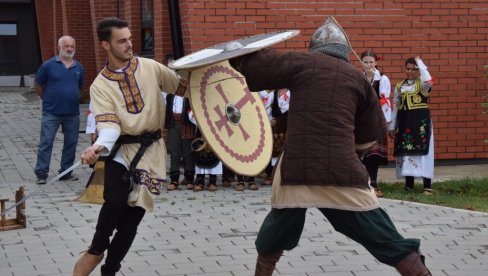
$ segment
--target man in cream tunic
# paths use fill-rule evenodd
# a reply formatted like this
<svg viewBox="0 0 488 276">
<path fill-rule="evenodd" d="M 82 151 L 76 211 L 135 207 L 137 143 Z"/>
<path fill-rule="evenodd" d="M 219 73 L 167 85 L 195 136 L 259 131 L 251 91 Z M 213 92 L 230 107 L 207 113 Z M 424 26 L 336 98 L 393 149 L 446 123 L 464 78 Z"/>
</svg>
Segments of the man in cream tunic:
<svg viewBox="0 0 488 276">
<path fill-rule="evenodd" d="M 81 256 L 75 266 L 73 275 L 89 275 L 103 259 L 106 250 L 107 258 L 101 268 L 102 275 L 114 275 L 121 268 L 121 262 L 127 253 L 136 235 L 137 228 L 145 213 L 153 211 L 153 196 L 159 194 L 159 189 L 165 180 L 166 174 L 165 158 L 166 150 L 161 134 L 165 116 L 165 106 L 162 100 L 161 91 L 183 95 L 186 88 L 175 73 L 163 65 L 153 60 L 133 56 L 131 38 L 131 34 L 126 21 L 116 18 L 104 18 L 97 23 L 97 33 L 102 46 L 108 55 L 108 63 L 98 75 L 90 88 L 91 103 L 96 120 L 98 138 L 93 145 L 84 150 L 81 158 L 84 163 L 94 163 L 100 156 L 106 156 L 111 152 L 105 163 L 104 196 L 105 201 L 100 211 L 95 233 L 88 251 Z M 132 164 L 142 144 L 140 142 L 128 144 L 121 142 L 126 138 L 135 138 L 138 142 L 142 137 L 149 139 L 149 145 L 136 165 Z M 114 237 L 110 239 L 115 229 Z"/>
</svg>

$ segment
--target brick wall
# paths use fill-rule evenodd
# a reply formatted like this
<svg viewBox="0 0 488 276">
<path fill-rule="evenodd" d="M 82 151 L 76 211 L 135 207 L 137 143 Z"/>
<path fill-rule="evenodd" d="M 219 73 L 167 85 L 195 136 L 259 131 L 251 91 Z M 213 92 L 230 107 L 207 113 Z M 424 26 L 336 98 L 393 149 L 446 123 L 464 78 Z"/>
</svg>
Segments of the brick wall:
<svg viewBox="0 0 488 276">
<path fill-rule="evenodd" d="M 82 93 L 83 101 L 87 102 L 89 98 L 89 87 L 91 83 L 105 63 L 105 54 L 99 45 L 96 34 L 96 21 L 104 17 L 118 15 L 118 0 L 86 0 L 82 1 L 74 0 L 36 0 L 36 10 L 38 21 L 38 28 L 41 48 L 42 60 L 45 61 L 58 53 L 58 49 L 57 42 L 60 36 L 67 34 L 73 36 L 76 40 L 77 47 L 75 58 L 79 60 L 85 68 L 85 85 Z"/>
<path fill-rule="evenodd" d="M 171 38 L 171 29 L 169 15 L 168 5 L 166 0 L 154 0 L 154 46 L 155 50 L 154 55 L 154 59 L 165 64 L 168 64 L 167 56 L 173 54 L 173 47 Z"/>
<path fill-rule="evenodd" d="M 106 62 L 106 55 L 98 40 L 96 29 L 96 22 L 102 18 L 109 17 L 118 16 L 119 8 L 119 0 L 90 0 L 90 29 L 93 39 L 93 47 L 95 56 L 96 68 L 96 73 L 98 73 L 104 66 Z M 89 83 L 91 83 L 93 79 L 91 78 Z M 122 10 L 125 7 L 121 7 Z"/>
<path fill-rule="evenodd" d="M 292 40 L 279 44 L 274 48 L 284 48 L 302 51 L 308 47 L 309 40 L 314 31 L 324 22 L 327 16 L 333 15 L 346 31 L 353 46 L 358 55 L 364 50 L 372 49 L 380 55 L 379 68 L 389 76 L 393 86 L 405 76 L 403 69 L 405 58 L 420 55 L 428 66 L 432 76 L 437 80 L 431 94 L 430 104 L 434 126 L 435 152 L 436 159 L 453 159 L 488 158 L 488 145 L 483 142 L 488 136 L 488 116 L 484 115 L 482 109 L 483 96 L 487 95 L 488 82 L 482 78 L 484 65 L 488 63 L 488 3 L 484 0 L 437 0 L 433 2 L 412 0 L 408 1 L 389 1 L 367 0 L 354 2 L 332 1 L 240 1 L 236 0 L 218 1 L 183 0 L 179 2 L 186 7 L 181 10 L 187 53 L 219 43 L 251 35 L 287 29 L 297 29 L 301 31 L 300 35 Z M 352 62 L 360 68 L 356 58 L 351 56 Z"/>
<path fill-rule="evenodd" d="M 41 58 L 44 61 L 53 56 L 52 43 L 54 41 L 53 22 L 52 24 L 53 12 L 53 6 L 49 3 L 53 1 L 36 1 L 35 5 L 36 11 L 37 24 L 40 41 Z"/>
<path fill-rule="evenodd" d="M 125 18 L 128 22 L 131 30 L 133 51 L 138 54 L 141 50 L 141 0 L 125 0 Z"/>
<path fill-rule="evenodd" d="M 63 34 L 69 34 L 75 38 L 77 47 L 76 50 L 76 57 L 85 68 L 85 85 L 83 91 L 83 98 L 84 100 L 88 99 L 89 87 L 91 81 L 88 81 L 94 79 L 98 72 L 98 70 L 94 53 L 95 52 L 94 43 L 94 39 L 91 26 L 91 21 L 86 19 L 91 18 L 90 1 L 66 0 L 62 0 L 63 4 Z"/>
<path fill-rule="evenodd" d="M 358 54 L 370 48 L 380 55 L 379 67 L 390 79 L 393 85 L 404 77 L 403 68 L 406 57 L 420 55 L 437 81 L 431 94 L 430 104 L 434 126 L 436 159 L 467 159 L 488 157 L 488 145 L 483 142 L 488 139 L 488 116 L 484 115 L 481 105 L 484 96 L 488 94 L 488 82 L 482 78 L 484 70 L 483 66 L 488 63 L 488 2 L 484 0 L 442 0 L 430 1 L 406 0 L 384 1 L 379 0 L 349 1 L 321 1 L 205 0 L 179 0 L 185 54 L 219 43 L 257 34 L 288 29 L 297 29 L 302 32 L 298 37 L 275 46 L 275 48 L 303 51 L 307 49 L 310 37 L 329 15 L 334 15 L 346 31 L 353 46 Z M 35 0 L 43 61 L 57 52 L 56 47 L 57 38 L 63 34 L 63 25 L 72 35 L 81 39 L 78 43 L 77 56 L 89 70 L 86 82 L 87 89 L 105 61 L 105 56 L 96 38 L 95 21 L 108 16 L 121 16 L 128 20 L 131 28 L 135 53 L 140 52 L 140 35 L 141 0 Z M 167 0 L 154 0 L 155 46 L 155 59 L 166 64 L 166 56 L 172 53 L 172 47 Z M 356 58 L 351 56 L 352 63 L 361 68 Z"/>
<path fill-rule="evenodd" d="M 63 12 L 62 5 L 63 5 L 61 0 L 53 0 L 53 16 L 54 14 L 52 25 L 53 23 L 53 35 L 54 33 L 52 44 L 52 55 L 50 56 L 58 54 L 58 39 L 64 34 L 63 27 Z"/>
</svg>

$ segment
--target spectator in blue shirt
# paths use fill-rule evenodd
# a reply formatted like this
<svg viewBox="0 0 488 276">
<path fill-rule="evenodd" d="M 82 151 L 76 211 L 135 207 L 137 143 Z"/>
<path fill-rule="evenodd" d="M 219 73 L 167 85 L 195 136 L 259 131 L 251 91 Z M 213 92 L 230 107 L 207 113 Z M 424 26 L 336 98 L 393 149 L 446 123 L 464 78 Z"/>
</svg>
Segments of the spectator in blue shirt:
<svg viewBox="0 0 488 276">
<path fill-rule="evenodd" d="M 61 126 L 64 140 L 60 168 L 59 173 L 73 165 L 78 141 L 79 125 L 79 112 L 80 92 L 83 86 L 84 74 L 84 69 L 82 65 L 74 59 L 76 45 L 73 37 L 66 35 L 59 38 L 58 42 L 59 54 L 43 63 L 36 73 L 36 91 L 42 100 L 42 112 L 40 140 L 37 157 L 37 163 L 35 169 L 35 173 L 37 177 L 37 184 L 41 185 L 46 184 L 46 180 L 48 176 L 51 157 L 54 140 L 59 127 Z M 70 172 L 59 180 L 75 180 L 79 179 Z"/>
</svg>

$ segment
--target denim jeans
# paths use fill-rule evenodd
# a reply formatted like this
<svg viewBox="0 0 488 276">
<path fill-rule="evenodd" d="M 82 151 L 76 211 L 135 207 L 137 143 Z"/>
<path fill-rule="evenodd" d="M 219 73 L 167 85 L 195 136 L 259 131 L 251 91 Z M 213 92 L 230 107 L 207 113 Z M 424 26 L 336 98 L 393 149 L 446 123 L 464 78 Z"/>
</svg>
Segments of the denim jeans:
<svg viewBox="0 0 488 276">
<path fill-rule="evenodd" d="M 41 130 L 39 147 L 38 148 L 37 161 L 35 169 L 35 173 L 37 177 L 47 178 L 51 159 L 53 145 L 56 134 L 61 125 L 64 138 L 64 140 L 60 168 L 59 172 L 61 172 L 73 165 L 75 159 L 76 149 L 78 141 L 80 120 L 78 115 L 56 115 L 44 113 L 43 112 L 41 122 Z"/>
</svg>

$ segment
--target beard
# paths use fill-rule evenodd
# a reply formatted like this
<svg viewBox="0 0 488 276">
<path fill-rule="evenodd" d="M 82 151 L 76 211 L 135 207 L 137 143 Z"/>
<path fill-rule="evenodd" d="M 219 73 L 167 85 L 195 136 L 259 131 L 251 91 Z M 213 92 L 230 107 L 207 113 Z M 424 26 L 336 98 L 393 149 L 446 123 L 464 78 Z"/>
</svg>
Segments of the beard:
<svg viewBox="0 0 488 276">
<path fill-rule="evenodd" d="M 70 53 L 67 52 L 63 50 L 60 50 L 59 55 L 66 58 L 73 58 L 75 54 L 75 50 L 74 50 Z"/>
<path fill-rule="evenodd" d="M 114 49 L 111 49 L 111 54 L 112 52 L 113 57 L 122 62 L 126 62 L 133 58 L 133 54 L 132 49 L 129 49 L 123 52 L 118 51 L 114 51 Z"/>
</svg>

